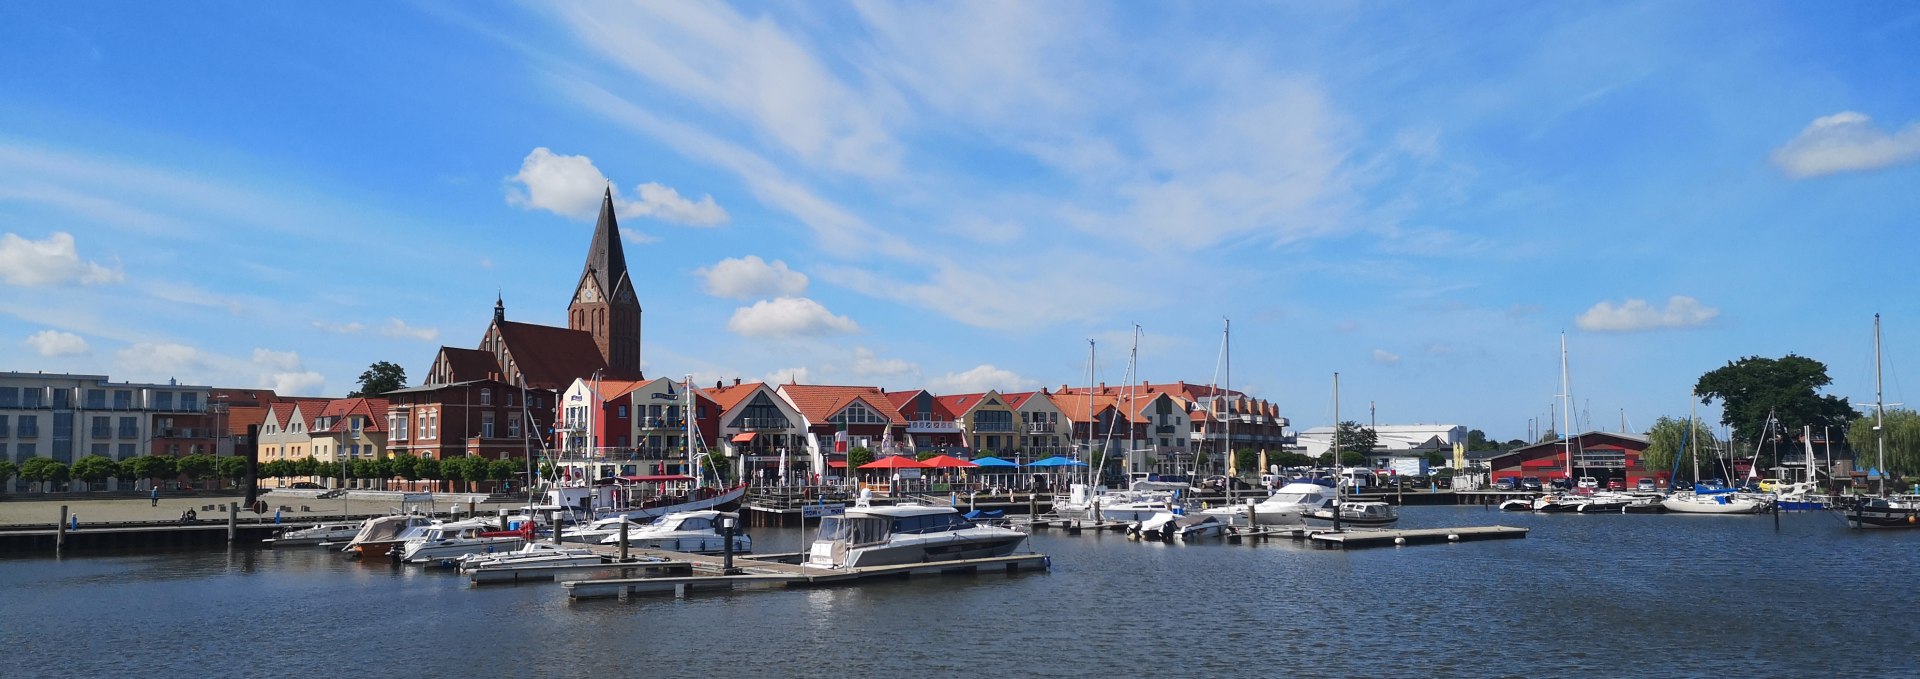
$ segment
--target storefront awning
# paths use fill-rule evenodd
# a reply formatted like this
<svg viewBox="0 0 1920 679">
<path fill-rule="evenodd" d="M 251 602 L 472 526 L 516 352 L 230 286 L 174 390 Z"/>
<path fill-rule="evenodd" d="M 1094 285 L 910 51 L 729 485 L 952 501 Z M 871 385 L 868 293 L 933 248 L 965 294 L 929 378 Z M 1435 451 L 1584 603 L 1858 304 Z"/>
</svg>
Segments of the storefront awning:
<svg viewBox="0 0 1920 679">
<path fill-rule="evenodd" d="M 828 461 L 827 465 L 831 468 L 846 468 L 846 461 L 832 460 L 834 461 Z"/>
<path fill-rule="evenodd" d="M 751 443 L 757 435 L 757 432 L 747 432 L 734 435 L 730 440 L 733 443 Z"/>
</svg>

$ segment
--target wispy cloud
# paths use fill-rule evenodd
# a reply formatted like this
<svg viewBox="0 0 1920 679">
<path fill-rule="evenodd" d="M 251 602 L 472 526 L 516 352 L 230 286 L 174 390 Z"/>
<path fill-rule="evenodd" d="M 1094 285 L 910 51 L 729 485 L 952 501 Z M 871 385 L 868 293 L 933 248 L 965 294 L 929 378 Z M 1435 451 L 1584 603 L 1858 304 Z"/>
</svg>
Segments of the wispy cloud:
<svg viewBox="0 0 1920 679">
<path fill-rule="evenodd" d="M 390 337 L 412 339 L 430 343 L 435 341 L 439 338 L 440 332 L 438 328 L 430 327 L 415 327 L 398 318 L 390 318 L 380 329 L 382 335 Z"/>
<path fill-rule="evenodd" d="M 1036 389 L 1040 386 L 1038 381 L 990 364 L 982 364 L 964 371 L 952 372 L 929 379 L 927 388 L 935 393 L 979 393 L 991 390 L 1014 392 Z"/>
<path fill-rule="evenodd" d="M 1665 308 L 1658 308 L 1642 299 L 1629 299 L 1617 306 L 1608 301 L 1599 302 L 1576 318 L 1576 325 L 1583 330 L 1607 332 L 1622 332 L 1702 326 L 1721 314 L 1717 308 L 1707 307 L 1694 298 L 1676 294 L 1668 300 Z"/>
<path fill-rule="evenodd" d="M 1376 348 L 1371 353 L 1372 360 L 1376 363 L 1389 366 L 1396 365 L 1401 361 L 1401 356 L 1385 350 Z"/>
<path fill-rule="evenodd" d="M 1920 159 L 1920 122 L 1911 123 L 1891 135 L 1875 124 L 1868 116 L 1851 110 L 1816 119 L 1791 140 L 1772 153 L 1771 160 L 1792 178 L 1807 178 L 1852 171 L 1874 170 Z"/>
<path fill-rule="evenodd" d="M 628 217 L 648 217 L 686 225 L 707 227 L 726 223 L 730 216 L 709 194 L 694 201 L 684 197 L 674 188 L 655 182 L 644 183 L 637 187 L 639 201 L 626 199 L 588 156 L 556 154 L 546 147 L 536 147 L 523 159 L 521 169 L 507 180 L 506 199 L 509 204 L 529 209 L 539 209 L 581 220 L 595 219 L 607 194 L 611 192 L 618 214 Z M 650 237 L 642 242 L 654 242 Z"/>
<path fill-rule="evenodd" d="M 810 279 L 804 274 L 791 270 L 784 261 L 775 260 L 770 263 L 755 255 L 748 255 L 744 257 L 724 259 L 710 267 L 699 269 L 694 273 L 702 279 L 704 289 L 711 295 L 727 298 L 746 299 L 765 297 L 795 297 L 805 293 Z"/>
<path fill-rule="evenodd" d="M 35 350 L 41 357 L 55 357 L 89 353 L 90 348 L 85 339 L 73 333 L 51 330 L 43 330 L 26 338 L 24 343 Z"/>
</svg>

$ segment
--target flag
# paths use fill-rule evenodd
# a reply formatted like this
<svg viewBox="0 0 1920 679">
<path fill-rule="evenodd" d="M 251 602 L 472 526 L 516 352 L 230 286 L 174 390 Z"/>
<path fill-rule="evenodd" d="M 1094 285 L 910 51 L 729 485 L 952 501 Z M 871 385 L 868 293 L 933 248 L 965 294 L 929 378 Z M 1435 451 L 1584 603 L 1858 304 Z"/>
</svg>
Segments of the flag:
<svg viewBox="0 0 1920 679">
<path fill-rule="evenodd" d="M 848 451 L 849 441 L 849 437 L 845 424 L 841 424 L 836 432 L 834 436 L 834 453 L 841 455 L 845 455 Z"/>
<path fill-rule="evenodd" d="M 1453 446 L 1453 467 L 1457 470 L 1464 470 L 1466 466 L 1465 449 L 1465 444 L 1461 442 L 1455 442 Z"/>
</svg>

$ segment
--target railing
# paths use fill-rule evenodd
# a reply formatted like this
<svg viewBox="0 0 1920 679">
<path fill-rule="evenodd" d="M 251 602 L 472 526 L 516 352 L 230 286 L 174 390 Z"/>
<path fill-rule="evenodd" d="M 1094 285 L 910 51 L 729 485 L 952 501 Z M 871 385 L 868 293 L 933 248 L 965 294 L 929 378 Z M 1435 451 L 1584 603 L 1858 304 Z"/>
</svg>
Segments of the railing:
<svg viewBox="0 0 1920 679">
<path fill-rule="evenodd" d="M 109 438 L 111 429 L 107 427 L 95 427 L 90 430 L 91 437 L 98 439 Z"/>
<path fill-rule="evenodd" d="M 743 419 L 736 422 L 735 427 L 744 431 L 784 430 L 790 428 L 789 422 L 781 419 Z"/>
<path fill-rule="evenodd" d="M 139 434 L 137 428 L 123 427 L 118 430 L 118 438 L 138 438 Z"/>
<path fill-rule="evenodd" d="M 940 431 L 955 432 L 959 431 L 959 423 L 951 420 L 911 420 L 908 424 L 908 431 Z"/>
<path fill-rule="evenodd" d="M 1176 432 L 1177 426 L 1175 425 L 1157 425 L 1154 431 L 1159 434 L 1170 434 Z"/>
<path fill-rule="evenodd" d="M 645 418 L 642 428 L 660 429 L 663 428 L 684 428 L 685 424 L 684 419 L 676 418 Z"/>
<path fill-rule="evenodd" d="M 1027 426 L 1026 432 L 1030 434 L 1050 434 L 1056 432 L 1056 426 L 1051 423 L 1032 423 Z"/>
<path fill-rule="evenodd" d="M 34 438 L 39 436 L 39 434 L 37 426 L 31 427 L 23 426 L 18 429 L 18 436 L 24 438 Z"/>
<path fill-rule="evenodd" d="M 1015 431 L 1012 423 L 986 422 L 976 422 L 973 431 L 980 433 L 1010 433 Z"/>
</svg>

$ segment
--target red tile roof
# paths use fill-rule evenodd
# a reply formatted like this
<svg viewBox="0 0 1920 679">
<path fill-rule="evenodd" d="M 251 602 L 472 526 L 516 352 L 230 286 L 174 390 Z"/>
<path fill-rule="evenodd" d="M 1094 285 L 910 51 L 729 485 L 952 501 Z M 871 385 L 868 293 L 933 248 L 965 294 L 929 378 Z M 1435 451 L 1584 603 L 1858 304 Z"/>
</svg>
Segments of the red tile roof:
<svg viewBox="0 0 1920 679">
<path fill-rule="evenodd" d="M 707 397 L 716 404 L 717 408 L 723 413 L 732 409 L 740 403 L 748 398 L 765 384 L 761 382 L 750 382 L 733 385 L 717 385 L 711 388 L 701 388 Z"/>
<path fill-rule="evenodd" d="M 491 379 L 500 379 L 500 369 L 492 353 L 477 349 L 466 349 L 442 346 L 439 351 L 445 360 L 450 372 L 448 382 L 453 383 Z"/>
<path fill-rule="evenodd" d="M 853 402 L 861 402 L 895 424 L 905 425 L 907 421 L 892 404 L 885 391 L 877 387 L 812 385 L 784 384 L 779 389 L 810 424 L 822 424 L 827 422 L 828 418 L 844 409 Z"/>
<path fill-rule="evenodd" d="M 291 423 L 290 419 L 297 407 L 302 419 L 303 433 L 312 431 L 314 418 L 319 416 L 327 409 L 328 399 L 293 398 L 278 400 L 269 407 L 270 412 L 267 418 L 280 427 L 284 428 Z"/>
<path fill-rule="evenodd" d="M 330 433 L 342 433 L 350 430 L 349 417 L 357 415 L 367 418 L 363 431 L 381 432 L 386 430 L 386 413 L 388 406 L 388 400 L 380 398 L 348 398 L 329 401 L 319 417 L 339 418 L 325 432 Z"/>
<path fill-rule="evenodd" d="M 249 425 L 262 425 L 267 417 L 268 407 L 262 406 L 234 406 L 226 409 L 220 418 L 224 423 L 229 435 L 244 436 Z"/>
</svg>

